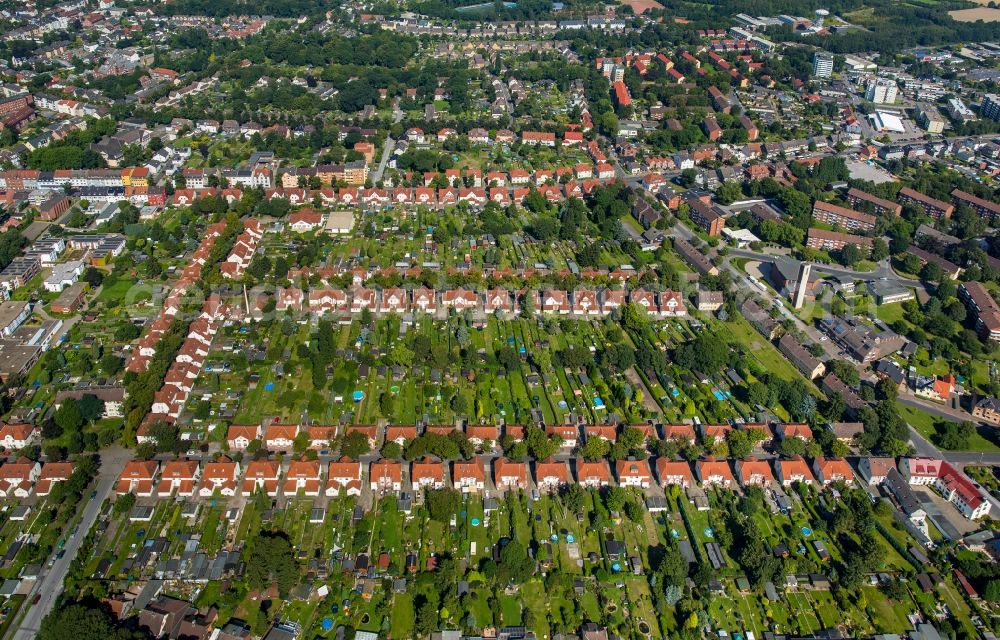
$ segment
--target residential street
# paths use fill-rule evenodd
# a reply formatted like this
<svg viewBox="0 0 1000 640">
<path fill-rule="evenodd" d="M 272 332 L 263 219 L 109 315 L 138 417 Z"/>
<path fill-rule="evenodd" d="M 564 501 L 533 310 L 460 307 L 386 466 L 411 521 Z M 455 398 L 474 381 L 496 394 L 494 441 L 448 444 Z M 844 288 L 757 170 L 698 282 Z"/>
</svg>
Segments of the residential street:
<svg viewBox="0 0 1000 640">
<path fill-rule="evenodd" d="M 51 611 L 63 589 L 63 581 L 87 533 L 94 525 L 100 513 L 103 502 L 111 496 L 115 484 L 127 461 L 133 457 L 131 451 L 118 447 L 101 451 L 102 464 L 96 479 L 96 496 L 85 503 L 77 534 L 66 539 L 64 556 L 56 560 L 50 569 L 45 572 L 27 595 L 26 602 L 27 610 L 17 627 L 17 631 L 10 637 L 14 640 L 32 640 L 38 632 L 43 618 Z M 35 605 L 30 604 L 37 593 L 42 596 Z"/>
</svg>

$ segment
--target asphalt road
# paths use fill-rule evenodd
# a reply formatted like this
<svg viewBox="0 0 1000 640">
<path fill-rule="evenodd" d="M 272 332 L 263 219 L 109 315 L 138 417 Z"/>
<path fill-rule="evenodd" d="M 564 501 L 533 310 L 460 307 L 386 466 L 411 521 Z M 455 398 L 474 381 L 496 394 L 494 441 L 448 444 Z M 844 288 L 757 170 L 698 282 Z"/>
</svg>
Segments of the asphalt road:
<svg viewBox="0 0 1000 640">
<path fill-rule="evenodd" d="M 100 513 L 102 504 L 111 494 L 115 484 L 126 462 L 131 456 L 127 450 L 115 449 L 102 452 L 102 464 L 98 473 L 96 490 L 97 494 L 94 499 L 86 498 L 77 534 L 66 540 L 63 557 L 55 561 L 52 567 L 41 576 L 28 594 L 26 603 L 31 603 L 36 593 L 42 596 L 35 605 L 27 604 L 28 608 L 14 634 L 10 637 L 14 640 L 31 640 L 37 635 L 42 620 L 54 607 L 63 588 L 63 583 L 73 560 L 76 556 L 87 533 L 94 525 Z"/>
<path fill-rule="evenodd" d="M 388 136 L 385 141 L 382 155 L 376 170 L 371 177 L 373 185 L 381 180 L 388 162 L 395 147 L 395 140 Z"/>
</svg>

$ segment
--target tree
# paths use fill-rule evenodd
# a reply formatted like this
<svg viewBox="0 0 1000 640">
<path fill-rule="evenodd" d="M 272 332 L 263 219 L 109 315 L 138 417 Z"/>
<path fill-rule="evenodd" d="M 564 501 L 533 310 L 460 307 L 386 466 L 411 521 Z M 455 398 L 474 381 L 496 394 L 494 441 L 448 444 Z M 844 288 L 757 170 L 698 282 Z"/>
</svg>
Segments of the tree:
<svg viewBox="0 0 1000 640">
<path fill-rule="evenodd" d="M 88 422 L 92 422 L 100 418 L 104 412 L 104 402 L 99 399 L 93 394 L 83 394 L 78 402 L 78 409 L 83 421 Z"/>
<path fill-rule="evenodd" d="M 840 260 L 845 266 L 852 267 L 862 260 L 864 256 L 859 247 L 854 244 L 847 244 L 841 251 Z"/>
<path fill-rule="evenodd" d="M 742 186 L 740 182 L 734 181 L 726 181 L 718 189 L 717 194 L 719 201 L 723 204 L 727 205 L 741 199 L 743 196 Z"/>
<path fill-rule="evenodd" d="M 426 502 L 430 518 L 442 523 L 448 523 L 452 517 L 457 513 L 461 503 L 461 493 L 453 489 L 434 489 L 428 491 L 426 497 Z"/>
<path fill-rule="evenodd" d="M 624 507 L 628 497 L 626 491 L 620 487 L 606 487 L 603 496 L 603 500 L 606 508 L 611 512 L 620 512 Z"/>
<path fill-rule="evenodd" d="M 1000 580 L 995 579 L 988 582 L 983 592 L 983 598 L 990 602 L 996 602 L 1000 601 Z"/>
<path fill-rule="evenodd" d="M 747 457 L 752 453 L 757 442 L 763 439 L 764 435 L 761 431 L 756 429 L 743 430 L 732 429 L 726 435 L 726 439 L 730 457 L 738 459 L 742 459 Z"/>
<path fill-rule="evenodd" d="M 345 436 L 341 445 L 341 454 L 355 460 L 359 458 L 370 451 L 370 444 L 366 435 L 359 431 L 352 431 Z"/>
<path fill-rule="evenodd" d="M 122 358 L 111 353 L 109 353 L 101 358 L 100 365 L 101 370 L 108 376 L 115 376 L 120 372 L 123 366 L 123 362 Z"/>
<path fill-rule="evenodd" d="M 975 434 L 975 427 L 972 422 L 966 421 L 959 423 L 947 421 L 940 421 L 935 426 L 935 433 L 932 439 L 937 445 L 945 449 L 954 450 L 968 449 L 971 437 Z"/>
<path fill-rule="evenodd" d="M 79 430 L 84 425 L 84 420 L 77 401 L 72 398 L 66 398 L 62 403 L 55 413 L 53 418 L 56 424 L 65 431 L 74 432 Z"/>
<path fill-rule="evenodd" d="M 440 626 L 439 613 L 437 605 L 429 600 L 424 600 L 418 608 L 416 618 L 416 630 L 419 636 L 425 637 L 438 630 Z"/>
<path fill-rule="evenodd" d="M 608 454 L 610 450 L 610 443 L 605 439 L 597 437 L 588 438 L 580 450 L 580 455 L 585 459 L 591 461 L 599 460 L 605 458 Z"/>
<path fill-rule="evenodd" d="M 528 555 L 526 549 L 522 543 L 516 539 L 512 539 L 501 549 L 500 560 L 497 570 L 497 577 L 500 585 L 515 584 L 522 584 L 532 577 L 534 570 L 534 562 Z"/>
<path fill-rule="evenodd" d="M 587 492 L 583 487 L 578 484 L 569 484 L 563 486 L 560 493 L 560 497 L 565 507 L 572 512 L 581 512 L 587 499 Z"/>
<path fill-rule="evenodd" d="M 381 454 L 383 458 L 392 459 L 399 459 L 402 455 L 402 448 L 396 441 L 388 441 L 383 446 L 381 450 Z"/>
<path fill-rule="evenodd" d="M 875 238 L 872 242 L 870 253 L 871 260 L 878 261 L 883 260 L 889 256 L 889 248 L 887 243 L 881 238 Z"/>
<path fill-rule="evenodd" d="M 138 640 L 150 637 L 138 630 L 132 630 L 117 626 L 110 614 L 96 604 L 73 603 L 66 606 L 56 606 L 43 620 L 37 636 L 37 640 L 63 640 L 70 638 L 77 640 Z"/>
<path fill-rule="evenodd" d="M 299 571 L 294 556 L 292 545 L 284 535 L 270 532 L 261 532 L 249 541 L 245 560 L 246 564 L 245 574 L 247 582 L 251 589 L 262 590 L 276 583 L 280 596 L 285 598 L 299 580 Z"/>
</svg>

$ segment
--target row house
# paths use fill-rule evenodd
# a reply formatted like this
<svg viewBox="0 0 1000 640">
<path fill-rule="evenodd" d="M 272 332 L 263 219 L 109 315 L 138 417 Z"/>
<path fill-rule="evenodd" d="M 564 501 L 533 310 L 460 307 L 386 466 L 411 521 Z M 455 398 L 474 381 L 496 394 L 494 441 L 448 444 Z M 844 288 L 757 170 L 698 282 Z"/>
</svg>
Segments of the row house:
<svg viewBox="0 0 1000 640">
<path fill-rule="evenodd" d="M 397 461 L 392 461 L 383 459 L 372 463 L 370 467 L 370 487 L 373 492 L 399 492 L 402 487 L 402 464 Z"/>
<path fill-rule="evenodd" d="M 343 457 L 338 460 L 330 462 L 328 468 L 326 494 L 329 498 L 341 495 L 352 496 L 360 495 L 362 488 L 362 466 L 360 462 L 352 460 L 347 457 Z"/>
<path fill-rule="evenodd" d="M 283 492 L 285 496 L 303 495 L 309 497 L 316 497 L 320 495 L 321 489 L 321 464 L 319 460 L 302 459 L 290 461 L 283 484 Z"/>
<path fill-rule="evenodd" d="M 194 460 L 172 460 L 164 464 L 156 492 L 159 498 L 168 498 L 173 496 L 182 497 L 192 497 L 195 493 L 196 488 L 201 475 L 200 464 Z"/>
<path fill-rule="evenodd" d="M 0 498 L 25 498 L 29 497 L 36 482 L 40 478 L 42 467 L 40 463 L 22 457 L 13 462 L 8 462 L 0 466 Z"/>
<path fill-rule="evenodd" d="M 132 494 L 138 497 L 152 497 L 154 490 L 154 482 L 159 471 L 159 463 L 154 460 L 143 461 L 133 460 L 126 464 L 116 483 L 116 491 L 117 495 Z"/>
<path fill-rule="evenodd" d="M 616 463 L 616 474 L 620 485 L 626 487 L 634 487 L 642 489 L 648 489 L 652 484 L 652 474 L 647 460 L 618 460 Z"/>
<path fill-rule="evenodd" d="M 456 461 L 452 463 L 452 482 L 455 489 L 467 493 L 478 493 L 483 491 L 485 487 L 485 465 L 484 460 L 477 458 L 467 461 Z"/>
<path fill-rule="evenodd" d="M 42 468 L 35 486 L 35 495 L 41 497 L 45 497 L 49 495 L 56 484 L 69 480 L 74 471 L 74 466 L 72 462 L 47 462 Z"/>
<path fill-rule="evenodd" d="M 494 463 L 494 482 L 497 490 L 501 491 L 509 489 L 524 489 L 528 487 L 528 482 L 529 476 L 527 463 L 520 461 L 515 461 L 505 458 L 497 458 Z"/>
<path fill-rule="evenodd" d="M 607 460 L 587 461 L 577 457 L 575 464 L 577 480 L 578 483 L 587 488 L 594 488 L 598 489 L 606 486 L 610 486 L 611 482 L 611 475 L 609 466 Z"/>
<path fill-rule="evenodd" d="M 410 481 L 414 490 L 425 489 L 441 489 L 445 487 L 445 463 L 426 458 L 420 461 L 415 461 L 411 463 Z"/>
<path fill-rule="evenodd" d="M 247 466 L 242 482 L 242 495 L 248 497 L 260 492 L 272 498 L 277 497 L 280 486 L 280 464 L 275 460 L 268 460 L 253 460 Z"/>
<path fill-rule="evenodd" d="M 280 452 L 285 453 L 291 451 L 294 446 L 295 440 L 299 433 L 299 426 L 296 424 L 270 424 L 264 430 L 264 437 L 263 442 L 265 449 L 271 452 Z"/>
<path fill-rule="evenodd" d="M 40 434 L 38 427 L 34 425 L 22 423 L 5 423 L 0 426 L 0 447 L 7 451 L 18 451 L 39 440 Z"/>
<path fill-rule="evenodd" d="M 909 485 L 933 486 L 938 492 L 951 502 L 969 519 L 976 519 L 989 513 L 990 509 L 990 501 L 984 497 L 976 485 L 948 462 L 932 458 L 904 458 L 900 461 L 899 470 Z"/>
<path fill-rule="evenodd" d="M 568 465 L 565 461 L 557 461 L 553 459 L 543 461 L 539 461 L 535 463 L 535 479 L 537 488 L 540 492 L 553 493 L 557 492 L 563 486 L 571 482 Z"/>
<path fill-rule="evenodd" d="M 240 464 L 225 457 L 223 457 L 215 461 L 206 463 L 202 472 L 202 478 L 198 490 L 198 496 L 205 498 L 217 495 L 225 497 L 233 497 L 237 494 L 241 472 Z"/>
</svg>

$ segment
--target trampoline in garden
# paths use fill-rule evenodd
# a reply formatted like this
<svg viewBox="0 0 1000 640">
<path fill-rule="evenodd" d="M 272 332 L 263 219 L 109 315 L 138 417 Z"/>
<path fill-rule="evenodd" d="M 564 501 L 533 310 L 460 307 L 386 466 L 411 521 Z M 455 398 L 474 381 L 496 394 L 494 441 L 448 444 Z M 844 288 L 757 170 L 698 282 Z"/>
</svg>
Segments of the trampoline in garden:
<svg viewBox="0 0 1000 640">
<path fill-rule="evenodd" d="M 808 527 L 803 526 L 801 529 L 802 534 L 805 536 L 811 536 L 812 532 L 812 530 Z"/>
<path fill-rule="evenodd" d="M 575 536 L 572 534 L 568 534 L 567 533 L 566 538 L 567 543 L 574 543 L 575 541 Z"/>
<path fill-rule="evenodd" d="M 676 397 L 680 395 L 679 389 L 673 388 L 671 390 L 671 395 L 674 397 Z"/>
<path fill-rule="evenodd" d="M 558 534 L 551 534 L 550 536 L 550 540 L 553 542 L 558 542 L 559 538 Z"/>
<path fill-rule="evenodd" d="M 393 394 L 398 394 L 400 390 L 400 389 L 399 385 L 392 385 L 390 388 L 390 392 Z"/>
<path fill-rule="evenodd" d="M 360 402 L 364 397 L 364 392 L 360 390 L 357 390 L 353 392 L 352 397 L 354 402 Z"/>
<path fill-rule="evenodd" d="M 616 562 L 612 564 L 612 570 L 615 572 L 620 572 L 622 568 L 620 562 Z"/>
<path fill-rule="evenodd" d="M 680 533 L 675 529 L 671 529 L 671 537 L 675 539 L 679 539 L 680 537 Z"/>
<path fill-rule="evenodd" d="M 480 526 L 481 522 L 479 518 L 472 517 L 470 521 L 470 524 L 475 527 Z"/>
<path fill-rule="evenodd" d="M 706 537 L 710 539 L 714 539 L 714 532 L 712 528 L 708 527 L 706 528 L 705 528 L 703 532 Z"/>
</svg>

